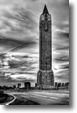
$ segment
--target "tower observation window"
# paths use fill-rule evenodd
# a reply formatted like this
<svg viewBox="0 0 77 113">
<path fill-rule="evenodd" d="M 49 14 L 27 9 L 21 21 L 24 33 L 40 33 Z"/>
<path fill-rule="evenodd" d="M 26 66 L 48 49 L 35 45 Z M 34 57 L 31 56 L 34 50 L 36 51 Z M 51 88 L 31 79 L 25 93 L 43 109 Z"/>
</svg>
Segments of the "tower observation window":
<svg viewBox="0 0 77 113">
<path fill-rule="evenodd" d="M 45 22 L 44 27 L 45 31 L 48 31 L 48 22 Z"/>
</svg>

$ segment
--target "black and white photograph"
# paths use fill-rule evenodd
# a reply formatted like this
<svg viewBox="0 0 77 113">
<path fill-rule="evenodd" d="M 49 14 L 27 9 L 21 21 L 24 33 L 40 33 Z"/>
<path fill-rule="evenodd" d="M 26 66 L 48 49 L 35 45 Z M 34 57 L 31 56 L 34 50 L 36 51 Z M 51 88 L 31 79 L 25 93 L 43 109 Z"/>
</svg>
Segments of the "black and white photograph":
<svg viewBox="0 0 77 113">
<path fill-rule="evenodd" d="M 70 85 L 69 80 L 69 0 L 0 0 L 0 105 L 69 105 L 69 89 Z"/>
</svg>

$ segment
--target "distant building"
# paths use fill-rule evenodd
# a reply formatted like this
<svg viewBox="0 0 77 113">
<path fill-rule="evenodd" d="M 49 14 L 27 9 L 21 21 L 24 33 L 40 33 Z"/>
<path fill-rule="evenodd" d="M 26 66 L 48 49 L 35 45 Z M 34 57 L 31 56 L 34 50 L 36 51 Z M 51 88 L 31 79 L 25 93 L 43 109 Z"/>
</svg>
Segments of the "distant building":
<svg viewBox="0 0 77 113">
<path fill-rule="evenodd" d="M 65 85 L 66 84 L 62 83 L 62 87 L 65 87 Z"/>
<path fill-rule="evenodd" d="M 16 85 L 13 85 L 13 89 L 16 89 Z"/>
<path fill-rule="evenodd" d="M 27 89 L 31 89 L 31 83 L 29 82 L 25 82 L 24 84 L 24 88 Z"/>
<path fill-rule="evenodd" d="M 61 83 L 59 81 L 58 86 L 59 89 L 61 87 Z"/>
<path fill-rule="evenodd" d="M 21 86 L 21 83 L 18 83 L 17 89 L 18 88 L 22 87 Z"/>
<path fill-rule="evenodd" d="M 66 82 L 65 85 L 66 89 L 70 88 L 69 87 L 69 82 Z"/>
<path fill-rule="evenodd" d="M 68 89 L 69 87 L 69 82 L 63 83 L 59 83 L 61 82 L 57 83 L 59 82 L 55 82 L 55 88 L 58 89 Z"/>
<path fill-rule="evenodd" d="M 37 87 L 37 83 L 35 83 L 35 87 Z"/>
<path fill-rule="evenodd" d="M 58 82 L 55 82 L 55 87 L 57 90 L 58 86 Z"/>
</svg>

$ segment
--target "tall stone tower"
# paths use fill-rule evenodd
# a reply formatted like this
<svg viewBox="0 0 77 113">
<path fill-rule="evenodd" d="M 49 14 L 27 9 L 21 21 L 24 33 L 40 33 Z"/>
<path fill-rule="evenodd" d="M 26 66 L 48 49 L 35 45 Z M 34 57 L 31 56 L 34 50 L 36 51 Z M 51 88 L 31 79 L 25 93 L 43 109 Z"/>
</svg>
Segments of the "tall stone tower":
<svg viewBox="0 0 77 113">
<path fill-rule="evenodd" d="M 52 69 L 52 48 L 51 33 L 51 16 L 48 11 L 46 6 L 45 4 L 43 12 L 40 17 L 40 22 L 39 29 L 40 33 L 38 34 L 40 34 L 39 41 L 39 70 L 37 76 L 37 87 L 40 89 L 51 89 L 54 85 L 54 77 Z"/>
</svg>

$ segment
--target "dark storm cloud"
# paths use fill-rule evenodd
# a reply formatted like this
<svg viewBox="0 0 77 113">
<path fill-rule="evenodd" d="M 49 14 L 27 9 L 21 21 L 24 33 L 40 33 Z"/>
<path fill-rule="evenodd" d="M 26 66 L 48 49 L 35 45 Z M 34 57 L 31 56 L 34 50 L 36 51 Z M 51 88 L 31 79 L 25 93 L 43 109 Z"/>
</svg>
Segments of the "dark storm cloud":
<svg viewBox="0 0 77 113">
<path fill-rule="evenodd" d="M 32 40 L 25 40 L 27 41 L 22 40 L 12 39 L 9 38 L 4 36 L 0 36 L 0 45 L 9 45 L 14 47 L 14 46 L 22 44 L 27 44 L 25 45 L 31 44 L 29 45 L 37 43 L 36 41 Z M 33 38 L 32 36 L 31 38 Z M 27 36 L 27 38 L 28 38 L 28 37 Z"/>
<path fill-rule="evenodd" d="M 20 40 L 16 40 L 16 39 L 10 39 L 11 38 L 3 37 L 3 36 L 0 36 L 0 47 L 4 49 L 4 51 L 2 51 L 2 54 L 4 52 L 4 53 L 7 53 L 7 52 L 5 52 L 7 49 L 8 51 L 16 51 L 20 49 L 24 48 L 24 49 L 29 47 L 31 47 L 37 44 L 37 42 L 33 40 L 31 41 L 31 40 L 26 40 L 26 41 L 24 41 L 22 40 L 21 42 Z M 1 52 L 1 51 L 0 52 Z"/>
<path fill-rule="evenodd" d="M 5 24 L 11 27 L 11 30 L 15 30 L 16 31 L 17 29 L 17 33 L 19 30 L 19 32 L 23 32 L 23 28 L 28 29 L 33 31 L 34 30 L 36 25 L 37 25 L 36 21 L 34 19 L 35 16 L 32 12 L 21 7 L 22 8 L 15 7 L 14 6 L 13 11 L 17 12 L 12 14 L 11 13 L 5 12 L 4 16 L 8 17 L 6 18 L 10 20 L 11 19 L 13 21 L 19 22 L 18 23 L 21 27 L 20 28 L 16 28 L 9 23 L 9 21 L 5 20 L 7 21 L 4 21 Z"/>
<path fill-rule="evenodd" d="M 62 66 L 61 65 L 61 69 L 69 69 L 69 64 L 67 64 Z"/>
<path fill-rule="evenodd" d="M 60 38 L 69 38 L 69 33 L 65 32 L 61 32 L 57 34 Z"/>
<path fill-rule="evenodd" d="M 21 44 L 25 43 L 18 40 L 10 39 L 6 37 L 2 36 L 0 36 L 0 47 L 1 45 L 8 46 L 12 46 L 12 47 L 16 46 L 20 44 Z"/>
<path fill-rule="evenodd" d="M 26 59 L 21 61 L 21 57 L 19 61 L 13 60 L 8 62 L 11 69 L 12 68 L 23 68 L 21 67 L 25 66 L 25 68 L 30 67 L 33 63 L 36 63 L 32 61 L 26 61 Z M 25 70 L 26 70 L 27 69 L 25 69 Z"/>
<path fill-rule="evenodd" d="M 55 61 L 58 62 L 62 62 L 65 61 L 63 62 L 67 61 L 65 62 L 69 61 L 69 57 L 67 56 L 58 56 L 58 58 L 55 58 Z"/>
<path fill-rule="evenodd" d="M 21 62 L 12 61 L 10 62 L 9 60 L 9 64 L 10 68 L 17 68 L 22 67 L 20 66 L 24 64 Z"/>
<path fill-rule="evenodd" d="M 32 42 L 36 40 L 37 35 L 36 31 L 37 23 L 34 18 L 37 16 L 30 10 L 20 6 L 20 7 L 17 5 L 13 5 L 12 10 L 12 12 L 11 13 L 6 10 L 4 11 L 2 17 L 3 15 L 1 22 L 0 31 L 2 36 L 5 37 L 5 41 L 7 36 L 8 37 L 7 40 L 10 39 L 19 41 L 24 42 L 22 41 L 26 42 L 27 45 L 27 42 Z"/>
<path fill-rule="evenodd" d="M 59 48 L 59 46 L 55 49 L 58 50 L 65 50 L 69 49 L 69 46 L 68 46 L 64 47 L 66 46 L 62 47 L 60 46 Z"/>
</svg>

